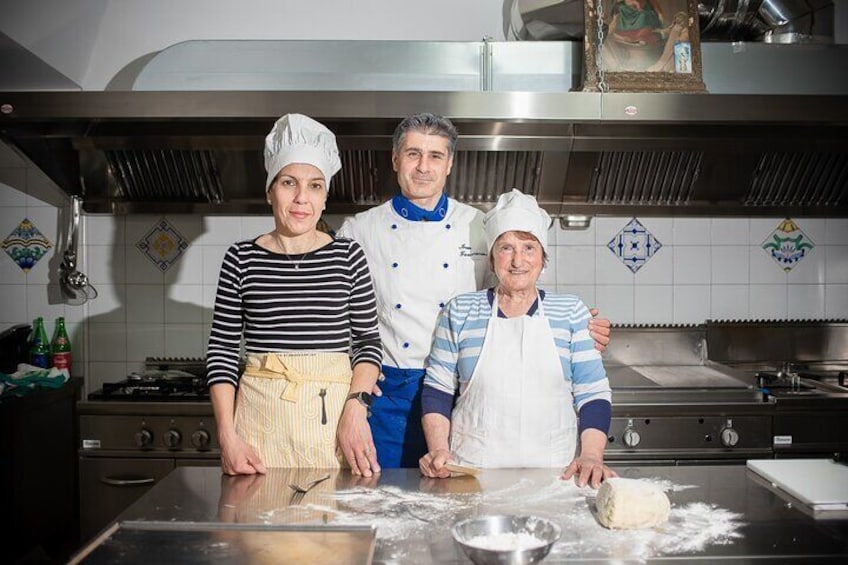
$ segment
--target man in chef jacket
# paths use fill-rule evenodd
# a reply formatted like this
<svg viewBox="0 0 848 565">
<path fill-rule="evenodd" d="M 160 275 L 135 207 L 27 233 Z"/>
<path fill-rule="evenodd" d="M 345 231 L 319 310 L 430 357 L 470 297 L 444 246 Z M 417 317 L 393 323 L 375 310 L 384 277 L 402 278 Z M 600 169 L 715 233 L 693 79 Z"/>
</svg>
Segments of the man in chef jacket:
<svg viewBox="0 0 848 565">
<path fill-rule="evenodd" d="M 421 395 L 425 360 L 429 352 L 438 315 L 449 299 L 459 294 L 484 288 L 490 277 L 481 211 L 448 197 L 444 190 L 451 168 L 458 134 L 454 125 L 446 118 L 427 113 L 408 116 L 397 127 L 393 136 L 392 162 L 401 192 L 385 203 L 347 219 L 337 234 L 356 240 L 364 249 L 373 278 L 377 299 L 378 319 L 384 354 L 380 387 L 383 395 L 372 397 L 370 424 L 377 456 L 369 453 L 370 469 L 352 469 L 354 473 L 369 475 L 383 467 L 417 467 L 419 458 L 428 451 L 421 423 Z M 609 321 L 598 319 L 591 323 L 592 336 L 602 350 L 609 341 Z"/>
</svg>

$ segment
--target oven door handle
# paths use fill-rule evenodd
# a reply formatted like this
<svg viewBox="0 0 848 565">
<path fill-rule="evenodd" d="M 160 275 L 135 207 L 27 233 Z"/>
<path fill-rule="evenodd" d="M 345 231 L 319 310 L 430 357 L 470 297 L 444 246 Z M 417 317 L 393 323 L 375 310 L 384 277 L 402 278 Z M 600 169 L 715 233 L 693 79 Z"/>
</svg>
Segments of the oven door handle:
<svg viewBox="0 0 848 565">
<path fill-rule="evenodd" d="M 155 478 L 151 477 L 123 477 L 125 478 L 117 477 L 101 477 L 100 479 L 102 483 L 112 486 L 125 487 L 147 485 L 155 483 Z"/>
</svg>

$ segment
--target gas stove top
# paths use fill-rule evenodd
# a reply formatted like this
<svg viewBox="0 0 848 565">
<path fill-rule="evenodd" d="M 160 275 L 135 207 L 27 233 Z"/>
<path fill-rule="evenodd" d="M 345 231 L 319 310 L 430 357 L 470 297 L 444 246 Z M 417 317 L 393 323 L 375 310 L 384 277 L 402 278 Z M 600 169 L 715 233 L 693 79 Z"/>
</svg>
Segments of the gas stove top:
<svg viewBox="0 0 848 565">
<path fill-rule="evenodd" d="M 88 400 L 139 402 L 201 402 L 209 400 L 209 392 L 206 384 L 205 365 L 201 359 L 147 359 L 145 370 L 131 373 L 122 381 L 104 383 L 102 388 L 88 395 Z"/>
</svg>

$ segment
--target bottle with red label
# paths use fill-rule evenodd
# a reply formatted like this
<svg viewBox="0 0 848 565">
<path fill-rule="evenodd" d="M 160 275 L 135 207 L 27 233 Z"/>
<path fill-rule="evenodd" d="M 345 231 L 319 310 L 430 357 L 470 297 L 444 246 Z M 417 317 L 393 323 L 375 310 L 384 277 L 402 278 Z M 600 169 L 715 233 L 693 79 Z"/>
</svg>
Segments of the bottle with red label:
<svg viewBox="0 0 848 565">
<path fill-rule="evenodd" d="M 53 338 L 51 344 L 52 366 L 58 369 L 67 369 L 69 373 L 71 369 L 71 344 L 65 326 L 64 317 L 57 317 L 55 324 L 55 328 Z"/>
</svg>

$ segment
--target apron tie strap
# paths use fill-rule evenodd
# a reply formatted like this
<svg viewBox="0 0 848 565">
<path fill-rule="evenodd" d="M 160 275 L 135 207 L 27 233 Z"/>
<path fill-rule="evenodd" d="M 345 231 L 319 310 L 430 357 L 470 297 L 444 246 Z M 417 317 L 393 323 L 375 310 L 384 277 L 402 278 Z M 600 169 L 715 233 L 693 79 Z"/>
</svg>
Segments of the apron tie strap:
<svg viewBox="0 0 848 565">
<path fill-rule="evenodd" d="M 251 354 L 247 355 L 246 364 L 244 375 L 262 378 L 282 378 L 288 383 L 280 397 L 284 401 L 296 403 L 300 384 L 304 382 L 318 380 L 328 382 L 337 382 L 349 385 L 350 379 L 349 375 L 319 375 L 304 374 L 282 358 L 286 354 L 268 353 L 257 355 Z"/>
</svg>

